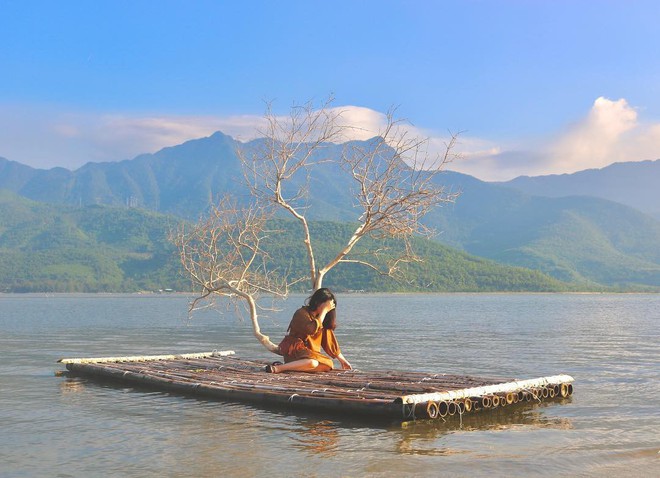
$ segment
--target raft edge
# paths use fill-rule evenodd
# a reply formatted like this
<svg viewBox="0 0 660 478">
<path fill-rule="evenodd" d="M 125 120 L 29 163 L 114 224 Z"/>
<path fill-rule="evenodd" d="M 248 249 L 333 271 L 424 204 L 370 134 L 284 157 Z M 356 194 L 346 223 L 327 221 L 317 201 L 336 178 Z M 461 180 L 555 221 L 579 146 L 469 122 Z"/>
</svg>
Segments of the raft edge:
<svg viewBox="0 0 660 478">
<path fill-rule="evenodd" d="M 234 351 L 230 350 L 222 351 L 214 350 L 209 352 L 205 352 L 178 354 L 153 355 L 137 356 L 104 357 L 88 358 L 62 358 L 56 361 L 59 363 L 68 364 L 84 364 L 120 362 L 134 362 L 147 361 L 170 360 L 213 357 L 235 355 Z"/>
<path fill-rule="evenodd" d="M 444 401 L 467 398 L 474 396 L 511 392 L 524 389 L 555 384 L 570 383 L 574 382 L 574 378 L 569 375 L 562 374 L 558 375 L 541 377 L 534 379 L 519 380 L 498 384 L 457 390 L 419 394 L 403 395 L 395 400 L 405 404 L 416 404 L 431 401 Z"/>
</svg>

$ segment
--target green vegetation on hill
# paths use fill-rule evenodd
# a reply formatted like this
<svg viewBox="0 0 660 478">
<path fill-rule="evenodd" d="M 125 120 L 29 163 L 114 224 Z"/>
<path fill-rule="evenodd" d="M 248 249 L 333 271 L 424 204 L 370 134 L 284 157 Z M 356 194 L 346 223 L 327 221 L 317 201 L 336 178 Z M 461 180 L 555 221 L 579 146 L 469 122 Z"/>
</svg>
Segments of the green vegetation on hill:
<svg viewBox="0 0 660 478">
<path fill-rule="evenodd" d="M 340 264 L 329 272 L 324 281 L 324 285 L 339 290 L 389 291 L 468 292 L 503 291 L 566 291 L 572 287 L 539 272 L 524 268 L 507 266 L 458 251 L 433 241 L 419 239 L 414 242 L 414 248 L 423 261 L 405 266 L 405 280 L 396 281 L 361 265 L 353 264 Z M 307 272 L 307 259 L 300 247 L 302 235 L 296 223 L 281 220 L 273 228 L 279 231 L 277 239 L 267 247 L 270 254 L 281 267 L 288 267 L 294 276 L 304 276 Z M 320 221 L 312 223 L 311 233 L 318 253 L 317 257 L 318 263 L 326 263 L 332 258 L 331 254 L 337 251 L 354 232 L 352 224 Z M 357 247 L 357 253 L 376 248 L 397 251 L 397 244 L 390 242 L 385 243 L 364 239 Z"/>
<path fill-rule="evenodd" d="M 31 201 L 6 192 L 0 192 L 0 291 L 29 292 L 124 292 L 170 288 L 181 291 L 189 288 L 189 281 L 182 276 L 175 248 L 167 239 L 169 232 L 178 226 L 180 219 L 137 209 L 92 206 L 80 208 L 48 205 Z M 571 286 L 536 271 L 503 265 L 456 251 L 432 241 L 418 240 L 415 246 L 425 262 L 409 266 L 407 283 L 393 281 L 363 267 L 349 264 L 340 264 L 327 275 L 325 285 L 341 290 L 395 291 L 563 291 Z M 306 273 L 307 259 L 300 247 L 300 232 L 293 221 L 278 221 L 272 224 L 273 231 L 268 248 L 275 268 L 302 276 Z M 349 223 L 317 222 L 312 224 L 319 261 L 327 261 L 353 229 Z M 360 247 L 371 247 L 376 244 L 365 242 Z M 305 281 L 300 288 L 308 287 Z"/>
<path fill-rule="evenodd" d="M 513 181 L 506 186 L 484 182 L 467 175 L 446 171 L 435 179 L 450 190 L 463 192 L 455 204 L 447 204 L 430 212 L 424 219 L 425 225 L 442 232 L 437 241 L 470 254 L 503 264 L 537 270 L 558 280 L 574 283 L 580 288 L 615 288 L 625 290 L 658 290 L 660 286 L 660 221 L 647 214 L 607 199 L 618 199 L 651 213 L 657 209 L 657 173 L 660 161 L 613 165 L 607 168 L 568 175 Z M 117 163 L 89 163 L 73 172 L 61 168 L 38 170 L 0 158 L 0 187 L 36 201 L 71 206 L 99 204 L 118 208 L 128 203 L 162 214 L 172 214 L 184 220 L 196 219 L 207 209 L 211 201 L 228 193 L 240 202 L 249 198 L 235 151 L 240 143 L 221 133 Z M 333 163 L 320 162 L 311 172 L 307 219 L 349 223 L 357 219 L 351 189 L 354 185 L 349 173 Z M 333 271 L 334 275 L 347 274 L 363 281 L 366 272 L 354 272 L 350 268 Z M 343 145 L 330 145 L 323 153 L 338 158 Z M 308 180 L 303 173 L 287 186 L 294 188 Z M 257 139 L 241 146 L 258 150 L 264 139 Z M 143 256 L 132 262 L 135 272 L 147 263 Z M 129 260 L 112 259 L 119 262 L 121 271 L 132 268 Z M 442 266 L 432 278 L 434 284 L 447 270 Z M 370 282 L 386 287 L 379 277 Z M 510 188 L 518 185 L 527 193 Z M 114 246 L 99 242 L 112 251 Z M 586 193 L 604 198 L 585 197 Z M 539 194 L 562 197 L 540 197 Z M 581 194 L 565 198 L 565 194 Z M 115 253 L 125 254 L 121 248 Z"/>
<path fill-rule="evenodd" d="M 48 205 L 27 200 L 5 192 L 0 194 L 0 290 L 22 292 L 114 292 L 187 287 L 187 280 L 180 276 L 175 248 L 167 240 L 167 232 L 177 223 L 173 219 L 163 215 L 132 209 L 122 209 L 92 206 L 83 208 Z"/>
<path fill-rule="evenodd" d="M 552 199 L 542 198 L 532 198 L 516 210 L 514 214 L 503 215 L 497 220 L 487 222 L 473 233 L 473 237 L 481 239 L 469 244 L 468 251 L 481 257 L 486 257 L 505 263 L 540 270 L 560 280 L 581 284 L 587 287 L 598 284 L 619 288 L 660 288 L 660 222 L 626 206 L 594 198 L 582 197 Z"/>
</svg>

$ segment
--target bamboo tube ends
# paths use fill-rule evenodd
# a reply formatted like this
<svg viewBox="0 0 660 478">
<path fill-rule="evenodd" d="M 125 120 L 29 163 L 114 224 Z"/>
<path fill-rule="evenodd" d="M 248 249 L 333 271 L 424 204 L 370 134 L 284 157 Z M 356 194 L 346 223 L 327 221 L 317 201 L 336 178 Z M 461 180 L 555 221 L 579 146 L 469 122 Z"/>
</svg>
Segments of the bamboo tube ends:
<svg viewBox="0 0 660 478">
<path fill-rule="evenodd" d="M 570 383 L 558 383 L 554 384 L 549 384 L 528 389 L 504 393 L 497 393 L 480 396 L 476 396 L 466 397 L 462 399 L 446 400 L 424 402 L 420 410 L 422 415 L 429 418 L 439 418 L 489 409 L 502 408 L 521 403 L 536 401 L 540 402 L 544 399 L 563 398 L 569 397 L 573 392 L 573 385 Z"/>
<path fill-rule="evenodd" d="M 426 409 L 428 417 L 434 419 L 438 417 L 439 413 L 439 409 L 438 404 L 432 401 L 431 401 L 427 403 L 427 405 Z"/>
<path fill-rule="evenodd" d="M 431 401 L 419 404 L 415 408 L 415 416 L 420 417 L 433 419 L 438 418 L 443 418 L 447 416 L 452 416 L 459 413 L 461 415 L 475 410 L 479 407 L 478 402 L 482 402 L 479 397 L 474 397 L 474 399 L 468 398 L 463 400 L 449 401 L 443 401 L 437 402 Z"/>
</svg>

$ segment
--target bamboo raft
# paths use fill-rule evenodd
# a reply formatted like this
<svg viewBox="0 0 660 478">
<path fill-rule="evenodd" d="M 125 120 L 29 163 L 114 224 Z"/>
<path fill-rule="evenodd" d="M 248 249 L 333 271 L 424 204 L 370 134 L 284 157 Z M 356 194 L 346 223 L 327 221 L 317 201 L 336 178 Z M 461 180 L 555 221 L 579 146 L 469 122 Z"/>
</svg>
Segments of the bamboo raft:
<svg viewBox="0 0 660 478">
<path fill-rule="evenodd" d="M 573 378 L 565 374 L 527 380 L 424 373 L 417 372 L 338 370 L 322 373 L 294 373 L 270 374 L 264 371 L 265 361 L 236 358 L 233 351 L 213 351 L 193 354 L 60 359 L 70 373 L 94 378 L 115 380 L 190 395 L 196 395 L 231 401 L 244 401 L 261 404 L 286 406 L 328 413 L 348 414 L 400 420 L 433 419 L 504 407 L 523 402 L 539 402 L 554 398 L 566 398 L 573 393 Z"/>
</svg>

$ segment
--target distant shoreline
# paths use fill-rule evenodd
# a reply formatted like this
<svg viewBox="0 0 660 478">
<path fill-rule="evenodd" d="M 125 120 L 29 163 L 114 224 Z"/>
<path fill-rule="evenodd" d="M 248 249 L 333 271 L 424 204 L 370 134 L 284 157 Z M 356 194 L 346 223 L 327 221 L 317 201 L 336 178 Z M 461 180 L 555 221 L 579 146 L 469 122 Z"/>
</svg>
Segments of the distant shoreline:
<svg viewBox="0 0 660 478">
<path fill-rule="evenodd" d="M 472 291 L 458 292 L 428 292 L 422 291 L 400 292 L 385 292 L 381 291 L 369 292 L 346 292 L 338 291 L 337 294 L 343 296 L 438 296 L 445 295 L 449 296 L 466 295 L 655 295 L 660 294 L 660 290 L 656 291 L 562 291 L 558 292 L 548 291 L 544 292 L 522 291 L 490 291 L 476 292 Z M 189 292 L 169 292 L 165 293 L 153 292 L 0 292 L 0 298 L 7 297 L 21 297 L 25 298 L 32 297 L 42 298 L 55 297 L 85 297 L 89 298 L 98 297 L 187 297 L 194 298 L 196 294 Z M 297 292 L 289 294 L 289 297 L 307 297 L 308 293 Z"/>
</svg>

